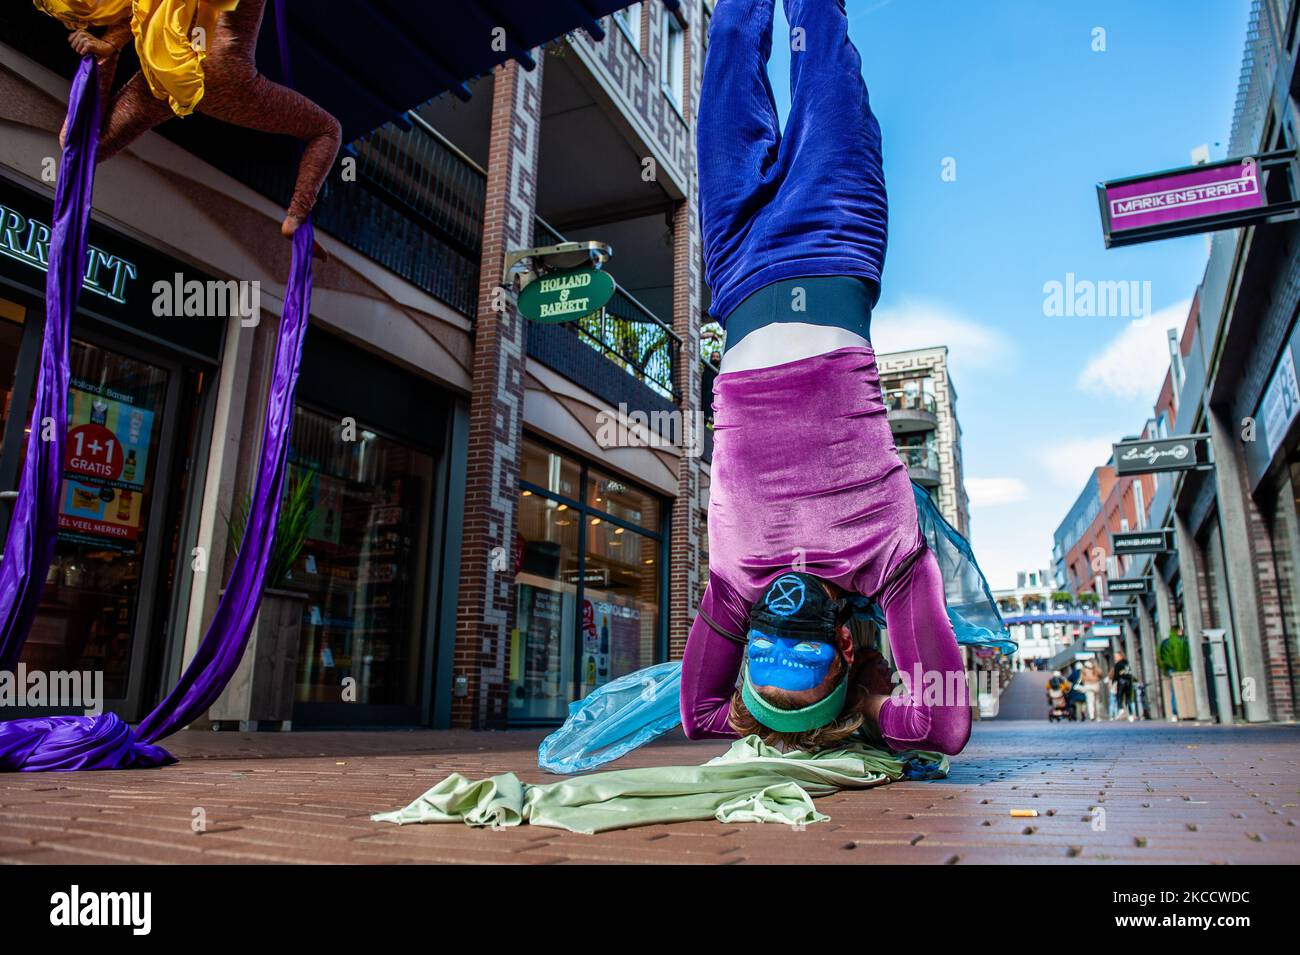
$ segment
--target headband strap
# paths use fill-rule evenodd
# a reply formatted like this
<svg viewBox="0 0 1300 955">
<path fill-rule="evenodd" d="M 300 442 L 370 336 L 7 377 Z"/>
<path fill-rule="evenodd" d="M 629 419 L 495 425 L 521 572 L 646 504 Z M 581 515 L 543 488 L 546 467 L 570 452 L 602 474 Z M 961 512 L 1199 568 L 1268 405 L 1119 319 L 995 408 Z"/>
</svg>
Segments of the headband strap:
<svg viewBox="0 0 1300 955">
<path fill-rule="evenodd" d="M 743 671 L 741 695 L 746 707 L 759 722 L 776 732 L 801 732 L 830 724 L 840 715 L 846 702 L 848 683 L 847 672 L 830 694 L 816 703 L 797 709 L 784 709 L 774 706 L 762 698 L 755 690 L 750 679 L 747 662 Z"/>
</svg>

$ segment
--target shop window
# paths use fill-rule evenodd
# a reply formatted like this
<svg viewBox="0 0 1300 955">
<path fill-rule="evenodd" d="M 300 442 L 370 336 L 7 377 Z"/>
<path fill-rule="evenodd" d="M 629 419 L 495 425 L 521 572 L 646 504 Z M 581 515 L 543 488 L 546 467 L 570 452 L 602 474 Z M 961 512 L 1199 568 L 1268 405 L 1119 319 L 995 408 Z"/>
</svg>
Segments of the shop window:
<svg viewBox="0 0 1300 955">
<path fill-rule="evenodd" d="M 525 442 L 516 554 L 516 622 L 511 641 L 509 718 L 515 722 L 560 720 L 566 715 L 568 702 L 613 679 L 652 664 L 658 659 L 663 620 L 660 596 L 664 579 L 661 500 L 626 480 L 580 463 L 530 440 Z M 586 488 L 573 496 L 549 488 Z"/>
<path fill-rule="evenodd" d="M 38 612 L 21 657 L 31 670 L 100 670 L 104 676 L 103 695 L 107 700 L 127 697 L 141 585 L 141 565 L 149 532 L 149 517 L 156 488 L 155 474 L 169 376 L 165 370 L 105 348 L 74 340 L 70 347 L 71 375 L 68 396 L 68 426 L 55 551 Z"/>
<path fill-rule="evenodd" d="M 580 465 L 558 452 L 531 441 L 525 439 L 521 459 L 521 481 L 534 485 L 551 494 L 576 500 L 580 495 Z"/>
<path fill-rule="evenodd" d="M 581 515 L 568 505 L 524 489 L 521 493 L 519 511 L 516 582 L 516 619 L 510 651 L 510 718 L 517 720 L 546 720 L 563 718 L 573 691 L 574 658 L 572 634 L 575 626 L 579 572 L 578 537 Z"/>
<path fill-rule="evenodd" d="M 592 467 L 589 471 L 587 504 L 593 508 L 657 533 L 660 527 L 660 506 L 657 498 L 633 485 L 625 479 L 605 474 Z"/>
<path fill-rule="evenodd" d="M 654 663 L 659 619 L 659 541 L 612 524 L 605 518 L 590 514 L 587 518 L 586 557 L 582 606 L 582 656 L 579 674 L 579 696 L 610 680 Z"/>
<path fill-rule="evenodd" d="M 305 544 L 285 587 L 306 595 L 296 682 L 296 700 L 301 703 L 344 703 L 344 689 L 352 689 L 351 703 L 410 707 L 419 703 L 419 671 L 427 589 L 431 490 L 434 470 L 433 457 L 357 422 L 355 440 L 345 440 L 340 420 L 300 406 L 295 413 L 289 457 L 291 480 L 311 481 L 312 517 Z"/>
<path fill-rule="evenodd" d="M 14 397 L 14 384 L 25 317 L 25 309 L 16 303 L 0 298 L 0 451 L 3 451 L 3 443 Z M 12 490 L 10 487 L 1 490 Z"/>
</svg>

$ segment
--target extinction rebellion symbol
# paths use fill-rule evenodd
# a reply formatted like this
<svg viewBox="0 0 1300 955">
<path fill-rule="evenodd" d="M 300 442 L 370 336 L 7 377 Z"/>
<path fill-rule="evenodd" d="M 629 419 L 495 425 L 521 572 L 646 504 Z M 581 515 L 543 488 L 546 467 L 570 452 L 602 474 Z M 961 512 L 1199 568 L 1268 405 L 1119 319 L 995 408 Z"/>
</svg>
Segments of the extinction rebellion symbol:
<svg viewBox="0 0 1300 955">
<path fill-rule="evenodd" d="M 768 598 L 767 605 L 770 611 L 779 616 L 790 616 L 799 610 L 803 605 L 806 594 L 805 583 L 794 575 L 787 575 L 778 579 L 774 584 Z"/>
</svg>

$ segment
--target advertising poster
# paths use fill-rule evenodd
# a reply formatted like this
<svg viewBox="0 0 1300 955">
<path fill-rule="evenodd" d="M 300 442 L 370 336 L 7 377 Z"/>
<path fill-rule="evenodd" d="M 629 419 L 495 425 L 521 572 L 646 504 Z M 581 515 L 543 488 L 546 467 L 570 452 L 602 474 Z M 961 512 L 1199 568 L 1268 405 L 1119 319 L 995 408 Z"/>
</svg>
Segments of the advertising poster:
<svg viewBox="0 0 1300 955">
<path fill-rule="evenodd" d="M 520 625 L 524 633 L 526 662 L 523 681 L 526 695 L 531 700 L 555 699 L 561 696 L 561 609 L 560 595 L 554 592 L 521 584 Z"/>
<path fill-rule="evenodd" d="M 58 522 L 60 538 L 132 551 L 139 536 L 145 501 L 145 478 L 154 419 L 154 411 L 135 406 L 131 397 L 75 378 L 68 392 L 68 425 L 63 470 L 64 481 Z"/>
<path fill-rule="evenodd" d="M 637 670 L 650 660 L 643 661 L 641 655 L 642 647 L 641 612 L 634 607 L 610 605 L 610 651 L 611 679 Z"/>
<path fill-rule="evenodd" d="M 329 543 L 337 545 L 340 541 L 342 506 L 345 486 L 342 480 L 331 476 L 303 469 L 293 468 L 294 480 L 301 480 L 305 473 L 312 481 L 312 513 L 307 536 L 309 540 Z"/>
</svg>

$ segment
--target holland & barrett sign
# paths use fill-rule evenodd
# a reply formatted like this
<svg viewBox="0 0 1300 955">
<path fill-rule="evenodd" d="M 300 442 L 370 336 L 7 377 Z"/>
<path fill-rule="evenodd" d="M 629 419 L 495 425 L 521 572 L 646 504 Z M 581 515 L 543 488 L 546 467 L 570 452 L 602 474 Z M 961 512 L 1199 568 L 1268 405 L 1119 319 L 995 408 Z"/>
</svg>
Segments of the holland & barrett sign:
<svg viewBox="0 0 1300 955">
<path fill-rule="evenodd" d="M 607 304 L 617 290 L 613 277 L 603 271 L 589 268 L 550 273 L 533 281 L 520 292 L 518 299 L 519 311 L 529 320 L 547 323 L 558 323 L 578 319 L 597 311 Z"/>
</svg>

